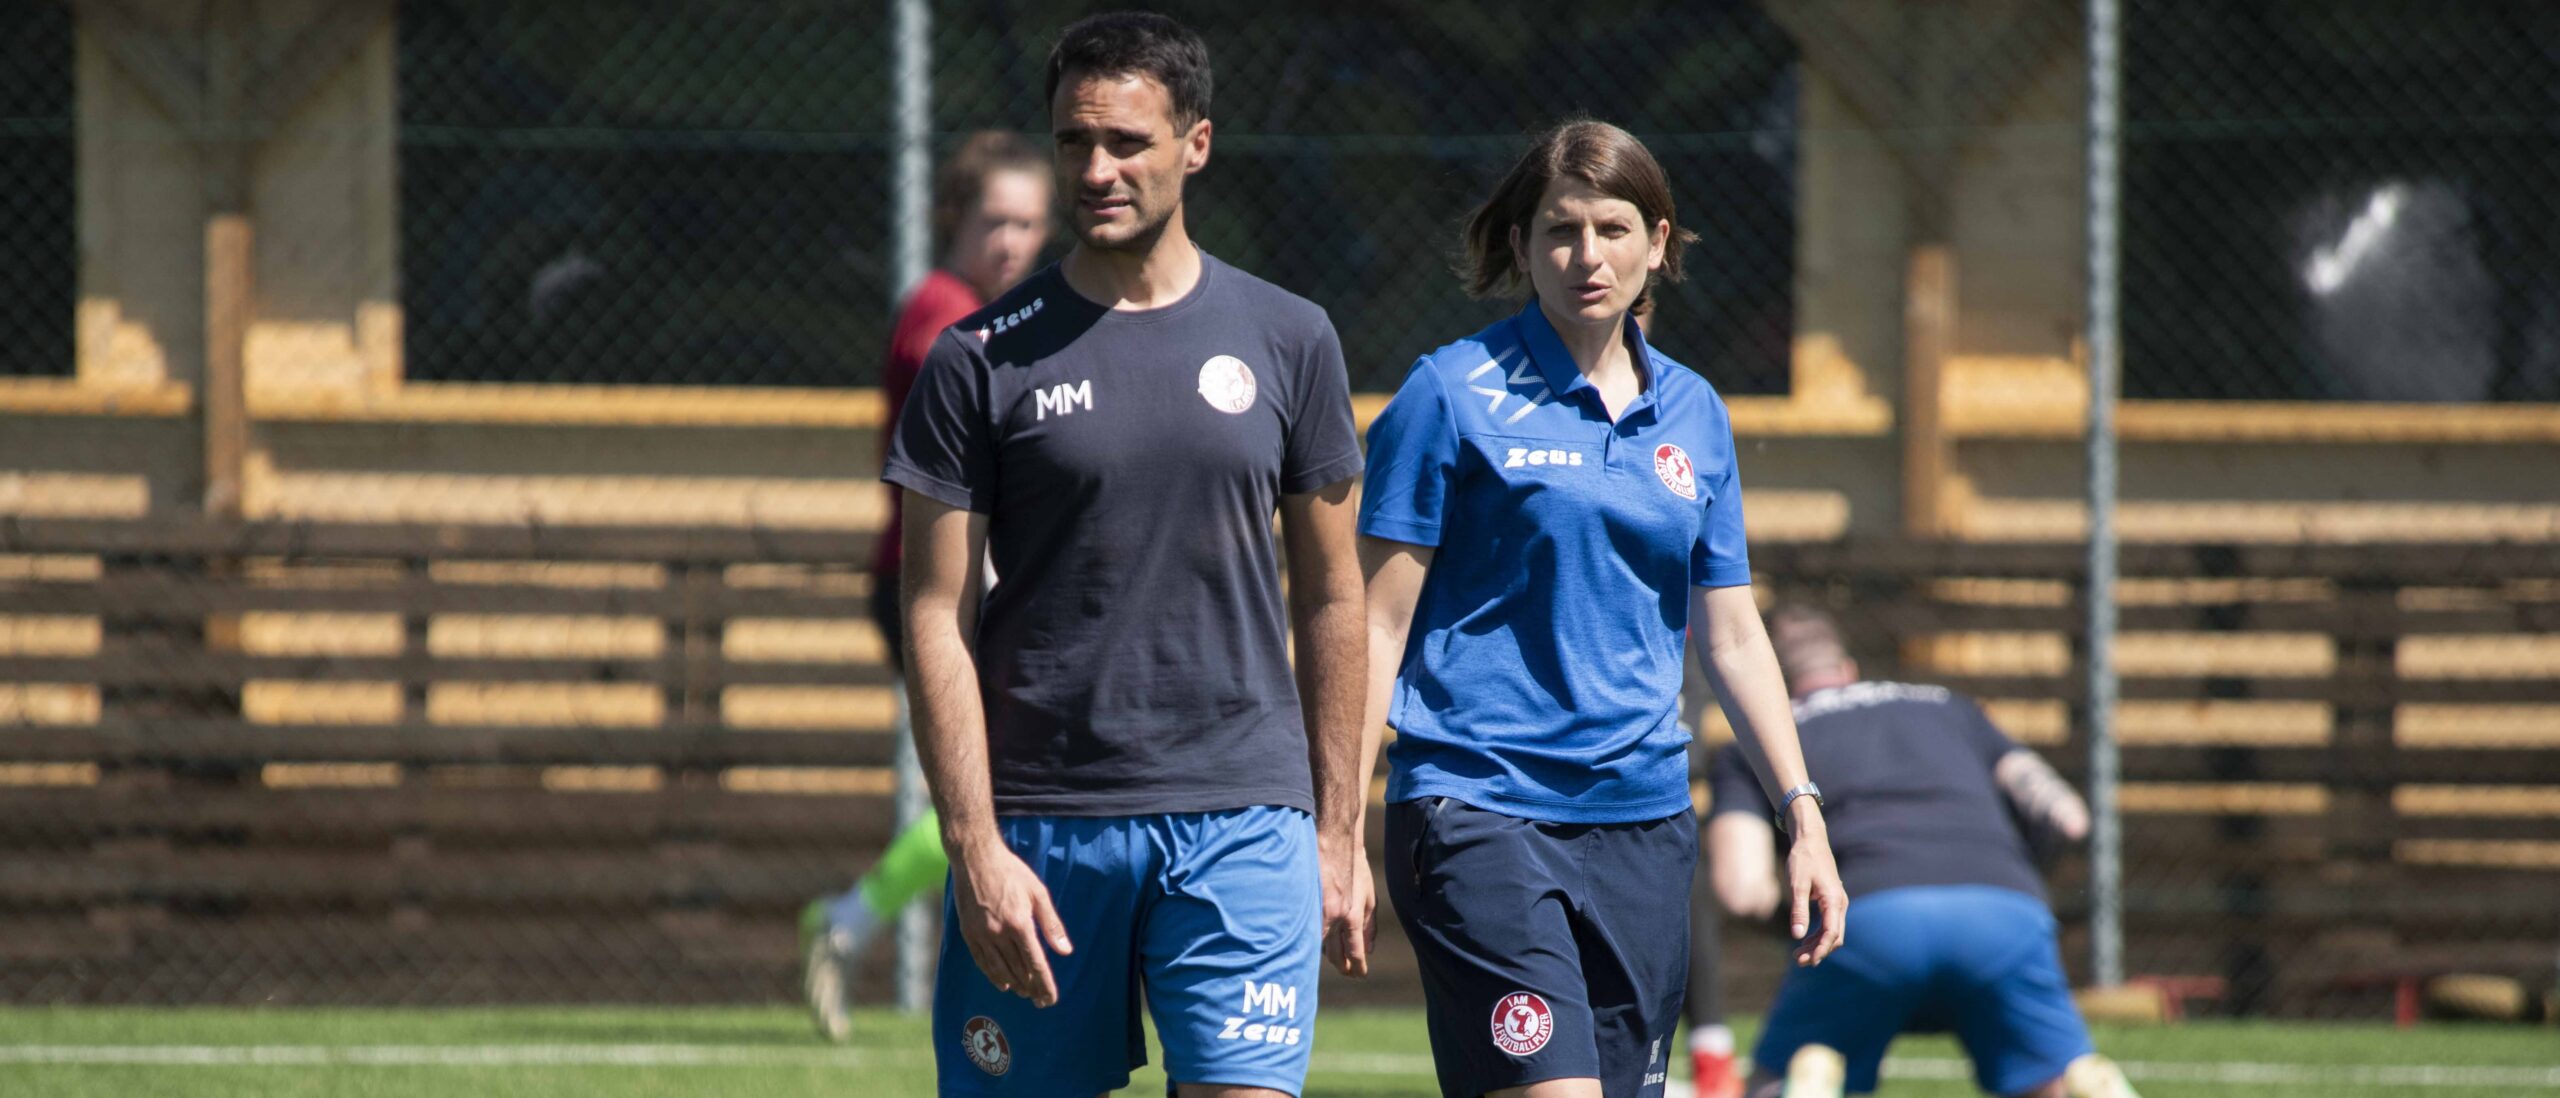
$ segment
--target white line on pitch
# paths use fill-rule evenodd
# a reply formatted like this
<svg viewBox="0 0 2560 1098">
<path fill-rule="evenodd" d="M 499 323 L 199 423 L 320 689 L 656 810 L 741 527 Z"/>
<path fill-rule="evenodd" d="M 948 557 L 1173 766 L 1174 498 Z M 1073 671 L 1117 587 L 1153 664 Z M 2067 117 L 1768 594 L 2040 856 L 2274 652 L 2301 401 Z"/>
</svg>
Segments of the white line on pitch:
<svg viewBox="0 0 2560 1098">
<path fill-rule="evenodd" d="M 0 1045 L 0 1064 L 82 1065 L 471 1067 L 504 1066 L 740 1067 L 768 1066 L 915 1067 L 931 1063 L 925 1048 L 888 1050 L 681 1044 L 556 1044 L 552 1045 L 360 1046 L 284 1045 Z M 2121 1064 L 2134 1080 L 2245 1086 L 2318 1086 L 2388 1088 L 2484 1088 L 2560 1090 L 2560 1068 L 2432 1065 L 2316 1065 L 2299 1063 L 2126 1061 Z M 1430 1076 L 1433 1063 L 1427 1055 L 1391 1053 L 1317 1054 L 1312 1065 L 1317 1073 L 1352 1075 Z M 1962 1080 L 1970 1077 L 1970 1064 L 1961 1059 L 1892 1057 L 1885 1063 L 1885 1074 L 1896 1078 Z"/>
<path fill-rule="evenodd" d="M 2560 1068 L 2427 1065 L 2318 1065 L 2291 1063 L 2229 1062 L 2118 1061 L 2128 1076 L 2142 1082 L 2208 1083 L 2235 1086 L 2324 1086 L 2394 1088 L 2483 1088 L 2560 1090 Z M 1961 1080 L 1971 1078 L 1970 1062 L 1956 1059 L 1888 1057 L 1884 1074 L 1900 1078 Z"/>
</svg>

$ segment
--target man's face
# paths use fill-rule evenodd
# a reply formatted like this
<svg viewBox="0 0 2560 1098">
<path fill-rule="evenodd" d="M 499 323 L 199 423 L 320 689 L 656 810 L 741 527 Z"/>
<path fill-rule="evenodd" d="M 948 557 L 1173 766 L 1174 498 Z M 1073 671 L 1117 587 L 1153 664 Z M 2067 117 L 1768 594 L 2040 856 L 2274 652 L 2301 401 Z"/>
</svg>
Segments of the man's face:
<svg viewBox="0 0 2560 1098">
<path fill-rule="evenodd" d="M 952 235 L 950 266 L 985 298 L 993 299 L 1027 275 L 1045 243 L 1049 231 L 1050 181 L 1032 171 L 998 170 L 985 176 L 977 204 L 963 216 Z"/>
<path fill-rule="evenodd" d="M 1071 74 L 1061 83 L 1052 107 L 1058 188 L 1066 199 L 1070 226 L 1082 245 L 1098 250 L 1139 251 L 1151 246 L 1180 208 L 1185 177 L 1207 164 L 1211 126 L 1205 118 L 1176 131 L 1168 90 L 1152 77 L 1132 74 Z"/>
</svg>

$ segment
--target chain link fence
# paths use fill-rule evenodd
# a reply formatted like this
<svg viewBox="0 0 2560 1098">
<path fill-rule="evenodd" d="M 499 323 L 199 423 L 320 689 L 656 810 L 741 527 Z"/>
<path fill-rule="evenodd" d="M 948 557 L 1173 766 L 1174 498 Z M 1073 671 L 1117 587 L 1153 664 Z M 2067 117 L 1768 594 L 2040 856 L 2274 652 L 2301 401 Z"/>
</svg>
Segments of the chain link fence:
<svg viewBox="0 0 2560 1098">
<path fill-rule="evenodd" d="M 2560 13 L 2540 5 L 2466 4 L 2421 11 L 2388 4 L 2264 4 L 2233 2 L 2128 4 L 2125 20 L 2125 384 L 2128 397 L 2448 402 L 2550 401 L 2560 397 L 2560 205 L 2552 190 L 2553 53 Z"/>
<path fill-rule="evenodd" d="M 60 7 L 48 4 L 13 5 L 0 14 L 0 267 L 0 376 L 59 376 L 71 373 L 75 260 L 73 86 L 70 16 Z"/>
<path fill-rule="evenodd" d="M 400 7 L 402 240 L 413 378 L 818 386 L 874 383 L 891 294 L 887 25 L 875 6 L 802 5 L 753 21 L 707 4 L 660 10 L 445 2 Z M 1203 31 L 1217 60 L 1217 165 L 1193 182 L 1192 227 L 1207 248 L 1330 309 L 1361 389 L 1390 388 L 1415 355 L 1497 316 L 1499 307 L 1467 300 L 1448 271 L 1459 222 L 1533 128 L 1578 110 L 1651 134 L 1704 237 L 1698 275 L 1664 302 L 1695 347 L 1714 347 L 1728 392 L 1785 392 L 1793 266 L 1793 57 L 1786 38 L 1755 6 L 1663 7 L 1599 25 L 1549 11 L 1516 22 L 1460 19 L 1448 5 L 1310 12 L 1197 4 L 1172 10 Z M 1020 2 L 944 5 L 932 23 L 935 152 L 982 128 L 1046 134 L 1041 69 L 1054 31 L 1084 12 L 1080 5 Z M 1536 44 L 1561 38 L 1608 62 L 1571 64 Z"/>
<path fill-rule="evenodd" d="M 331 405 L 266 404 L 256 530 L 206 532 L 185 517 L 200 408 L 79 421 L 0 412 L 0 998 L 18 1001 L 743 1001 L 792 996 L 798 904 L 846 883 L 887 837 L 894 687 L 868 619 L 875 435 L 683 417 L 753 390 L 875 386 L 897 292 L 890 5 L 403 0 L 390 10 L 382 126 L 332 116 L 276 140 L 388 141 L 396 379 Z M 1214 162 L 1190 184 L 1190 229 L 1209 250 L 1328 309 L 1362 393 L 1390 390 L 1415 356 L 1508 311 L 1464 296 L 1449 269 L 1461 219 L 1534 128 L 1579 112 L 1627 125 L 1665 161 L 1697 245 L 1651 330 L 1738 405 L 1764 587 L 1836 611 L 1870 673 L 1961 686 L 2018 739 L 2086 776 L 2077 526 L 2034 523 L 2085 503 L 2075 485 L 2011 526 L 1984 519 L 1955 541 L 1907 543 L 1858 508 L 1895 492 L 1897 431 L 1940 430 L 1981 495 L 2068 475 L 2078 443 L 2083 71 L 2080 7 L 2058 2 L 1475 5 L 1441 2 L 1165 6 L 1206 36 L 1217 65 Z M 2467 534 L 2442 551 L 2251 554 L 2211 511 L 2167 513 L 2135 500 L 2122 530 L 2190 553 L 2131 554 L 2124 583 L 2125 963 L 2199 1013 L 2383 1015 L 2431 975 L 2478 970 L 2547 986 L 2560 937 L 2551 810 L 2559 572 L 2548 553 L 2477 556 Z M 2508 403 L 2560 400 L 2560 295 L 2552 294 L 2560 8 L 2135 1 L 2124 10 L 2124 391 L 2133 401 Z M 176 140 L 142 127 L 82 132 L 109 111 L 77 84 L 202 32 L 169 24 L 121 52 L 102 29 L 79 54 L 73 5 L 17 4 L 0 20 L 0 376 L 75 378 L 92 352 L 84 259 L 84 202 L 135 181 L 81 177 L 77 148 Z M 1040 0 L 931 5 L 932 152 L 985 128 L 1042 134 L 1041 65 L 1054 33 L 1088 7 Z M 2198 448 L 2128 466 L 2132 493 L 2343 476 L 2309 466 L 2423 461 L 2347 430 L 2307 457 Z M 518 397 L 519 389 L 418 383 L 544 383 L 609 411 L 636 386 L 685 387 L 632 426 L 598 412 L 381 412 L 404 388 Z M 2074 975 L 2089 974 L 2090 870 L 2076 854 L 2049 866 Z M 1772 942 L 1733 933 L 1737 1004 L 1753 1009 L 1782 971 Z M 2550 451 L 2530 434 L 2514 447 L 2424 460 L 2508 477 Z M 1408 953 L 1389 939 L 1380 980 L 1341 994 L 1416 999 Z M 326 244 L 286 266 L 357 276 Z M 885 949 L 861 971 L 865 998 L 889 997 Z M 1948 282 L 1914 275 L 1931 248 L 1956 256 Z M 312 294 L 288 277 L 264 288 L 277 312 Z M 183 309 L 164 346 L 207 339 Z"/>
</svg>

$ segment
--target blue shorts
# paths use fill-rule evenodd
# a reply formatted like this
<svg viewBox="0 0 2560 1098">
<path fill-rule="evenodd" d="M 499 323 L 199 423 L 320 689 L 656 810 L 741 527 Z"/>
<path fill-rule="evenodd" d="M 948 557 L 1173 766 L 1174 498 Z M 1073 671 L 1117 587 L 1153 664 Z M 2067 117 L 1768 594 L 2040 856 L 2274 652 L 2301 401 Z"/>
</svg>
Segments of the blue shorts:
<svg viewBox="0 0 2560 1098">
<path fill-rule="evenodd" d="M 1902 1031 L 1953 1032 L 1972 1060 L 1979 1089 L 1994 1095 L 2015 1095 L 2059 1077 L 2071 1061 L 2095 1050 L 2061 970 L 2054 919 L 2041 899 L 2010 889 L 1977 885 L 1904 887 L 1855 898 L 1847 942 L 1818 967 L 1791 969 L 1773 1003 L 1753 1059 L 1774 1076 L 1804 1044 L 1825 1044 L 1844 1054 L 1849 1092 L 1873 1092 L 1887 1046 Z"/>
<path fill-rule="evenodd" d="M 1689 890 L 1696 858 L 1697 829 L 1690 813 L 1630 824 L 1565 824 L 1516 818 L 1438 796 L 1390 805 L 1386 816 L 1387 890 L 1419 960 L 1435 1067 L 1443 1094 L 1471 1098 L 1492 1090 L 1563 1078 L 1596 1078 L 1611 1096 L 1660 1095 L 1663 1089 L 1686 976 Z"/>
<path fill-rule="evenodd" d="M 1046 1010 L 992 985 L 971 958 L 960 935 L 948 886 L 932 1025 L 941 1095 L 1086 1096 L 1122 1089 L 1146 1058 L 1140 999 L 1152 1010 L 1172 1082 L 1267 1087 L 1296 1095 L 1302 1087 L 1310 1057 L 1320 964 L 1320 882 L 1313 823 L 1308 813 L 1292 808 L 1254 807 L 1222 811 L 1126 817 L 1017 816 L 998 819 L 1003 840 L 1046 884 L 1075 951 L 1047 957 L 1061 996 Z"/>
</svg>

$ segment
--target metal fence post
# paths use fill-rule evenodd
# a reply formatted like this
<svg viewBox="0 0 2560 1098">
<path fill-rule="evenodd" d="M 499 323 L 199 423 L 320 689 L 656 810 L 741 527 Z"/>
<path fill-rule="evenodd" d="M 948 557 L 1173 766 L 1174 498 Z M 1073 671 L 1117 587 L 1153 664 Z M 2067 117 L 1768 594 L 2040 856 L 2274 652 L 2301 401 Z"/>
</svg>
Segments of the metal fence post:
<svg viewBox="0 0 2560 1098">
<path fill-rule="evenodd" d="M 895 156 L 894 214 L 895 265 L 893 281 L 899 299 L 927 274 L 931 260 L 929 229 L 931 102 L 930 14 L 925 0 L 896 0 L 893 33 L 897 137 Z M 897 927 L 895 979 L 898 1004 L 903 1011 L 920 1012 L 930 1004 L 934 948 L 931 913 L 922 899 L 902 910 Z M 895 817 L 902 831 L 930 807 L 912 734 L 903 681 L 893 688 L 896 694 Z"/>
<path fill-rule="evenodd" d="M 2114 418 L 2120 372 L 2119 317 L 2119 9 L 2116 0 L 2089 0 L 2087 7 L 2087 347 L 2090 393 L 2086 447 L 2088 526 L 2086 727 L 2090 754 L 2089 799 L 2094 820 L 2091 847 L 2093 977 L 2102 986 L 2120 985 L 2124 980 L 2121 837 L 2117 790 L 2119 760 L 2114 728 L 2117 690 L 2112 655 L 2117 619 L 2115 595 L 2118 555 L 2113 521 L 2118 495 L 2117 445 Z"/>
</svg>

